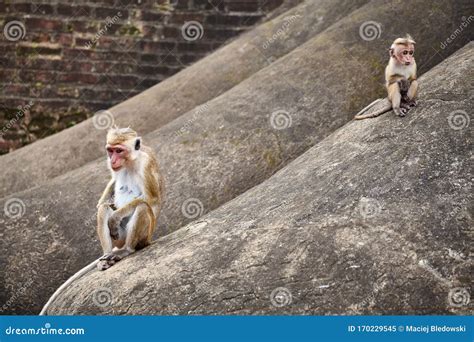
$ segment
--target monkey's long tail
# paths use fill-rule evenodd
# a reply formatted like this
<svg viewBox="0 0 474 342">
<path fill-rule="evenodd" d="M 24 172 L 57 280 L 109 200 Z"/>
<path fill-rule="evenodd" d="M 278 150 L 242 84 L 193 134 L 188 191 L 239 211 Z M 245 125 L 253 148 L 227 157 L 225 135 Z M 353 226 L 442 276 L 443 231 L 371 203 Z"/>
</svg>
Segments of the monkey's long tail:
<svg viewBox="0 0 474 342">
<path fill-rule="evenodd" d="M 77 272 L 72 276 L 56 290 L 44 306 L 41 311 L 39 315 L 46 315 L 48 309 L 51 304 L 71 283 L 85 274 L 89 271 L 95 268 L 97 264 L 102 257 L 100 257 L 83 268 Z"/>
<path fill-rule="evenodd" d="M 354 118 L 355 120 L 359 120 L 369 118 L 373 118 L 378 116 L 384 113 L 389 111 L 392 107 L 390 101 L 389 102 L 387 98 L 379 98 L 371 103 L 356 114 Z M 366 113 L 368 114 L 362 114 L 364 113 L 373 107 L 382 102 L 382 101 L 386 102 L 381 108 L 372 112 Z"/>
</svg>

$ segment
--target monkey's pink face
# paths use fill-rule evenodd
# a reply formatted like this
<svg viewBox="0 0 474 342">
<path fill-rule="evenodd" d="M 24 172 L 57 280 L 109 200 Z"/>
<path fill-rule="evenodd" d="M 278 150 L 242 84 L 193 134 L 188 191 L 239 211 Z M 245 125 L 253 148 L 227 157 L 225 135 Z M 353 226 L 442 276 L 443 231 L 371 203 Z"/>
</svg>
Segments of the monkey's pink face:
<svg viewBox="0 0 474 342">
<path fill-rule="evenodd" d="M 130 152 L 128 147 L 124 145 L 119 144 L 117 145 L 107 145 L 106 148 L 109 159 L 110 165 L 113 171 L 117 172 L 118 171 L 125 165 L 125 163 L 128 159 L 129 154 Z"/>
<path fill-rule="evenodd" d="M 414 63 L 414 56 L 413 58 L 414 52 L 414 46 L 415 45 L 411 44 L 407 46 L 402 46 L 396 47 L 394 52 L 394 56 L 400 64 L 408 66 Z"/>
</svg>

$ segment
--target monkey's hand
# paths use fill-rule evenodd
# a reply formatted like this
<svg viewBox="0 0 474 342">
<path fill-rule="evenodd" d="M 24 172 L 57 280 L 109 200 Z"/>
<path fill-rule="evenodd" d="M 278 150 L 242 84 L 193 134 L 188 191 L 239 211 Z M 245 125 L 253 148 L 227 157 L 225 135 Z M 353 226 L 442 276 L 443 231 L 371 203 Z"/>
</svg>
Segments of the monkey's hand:
<svg viewBox="0 0 474 342">
<path fill-rule="evenodd" d="M 97 209 L 103 208 L 106 209 L 112 208 L 113 209 L 114 204 L 112 202 L 108 202 L 109 201 L 105 202 L 99 202 L 96 207 L 97 207 Z"/>
<path fill-rule="evenodd" d="M 409 99 L 408 98 L 407 103 L 410 107 L 416 107 L 417 105 L 417 103 L 415 99 Z"/>
<path fill-rule="evenodd" d="M 404 93 L 406 94 L 408 92 L 411 82 L 405 79 L 404 79 L 397 81 L 400 91 L 400 93 Z"/>
<path fill-rule="evenodd" d="M 111 237 L 115 240 L 118 240 L 119 236 L 120 225 L 121 219 L 118 215 L 114 214 L 113 214 L 109 217 L 108 221 L 109 233 Z"/>
</svg>

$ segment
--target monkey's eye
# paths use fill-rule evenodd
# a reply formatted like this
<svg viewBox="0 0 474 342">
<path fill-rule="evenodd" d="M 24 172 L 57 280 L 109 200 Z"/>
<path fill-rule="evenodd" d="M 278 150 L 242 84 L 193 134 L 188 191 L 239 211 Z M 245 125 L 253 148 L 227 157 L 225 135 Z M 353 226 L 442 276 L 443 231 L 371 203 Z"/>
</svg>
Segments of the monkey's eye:
<svg viewBox="0 0 474 342">
<path fill-rule="evenodd" d="M 115 151 L 115 152 L 120 154 L 121 152 L 122 154 L 123 150 L 119 148 L 118 147 Z"/>
<path fill-rule="evenodd" d="M 409 54 L 412 55 L 415 53 L 412 51 L 410 51 Z"/>
<path fill-rule="evenodd" d="M 408 53 L 408 51 L 403 51 L 403 55 L 407 55 Z"/>
</svg>

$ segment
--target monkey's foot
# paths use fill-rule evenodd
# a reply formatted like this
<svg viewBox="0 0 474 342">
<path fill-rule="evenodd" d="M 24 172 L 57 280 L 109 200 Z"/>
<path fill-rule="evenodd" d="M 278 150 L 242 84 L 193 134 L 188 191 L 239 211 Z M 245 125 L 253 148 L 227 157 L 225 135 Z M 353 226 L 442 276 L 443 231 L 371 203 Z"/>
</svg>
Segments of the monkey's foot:
<svg viewBox="0 0 474 342">
<path fill-rule="evenodd" d="M 411 107 L 416 107 L 417 105 L 417 103 L 415 99 L 410 99 L 412 100 L 407 101 L 407 104 Z"/>
<path fill-rule="evenodd" d="M 406 115 L 407 111 L 406 109 L 402 108 L 393 108 L 393 110 L 397 116 L 402 117 L 404 117 Z"/>
<path fill-rule="evenodd" d="M 97 268 L 102 271 L 107 269 L 109 268 L 122 259 L 121 257 L 113 253 L 111 253 L 102 257 L 97 264 Z"/>
<path fill-rule="evenodd" d="M 400 107 L 406 111 L 407 113 L 411 107 L 410 106 L 408 102 L 402 102 L 400 105 Z"/>
</svg>

